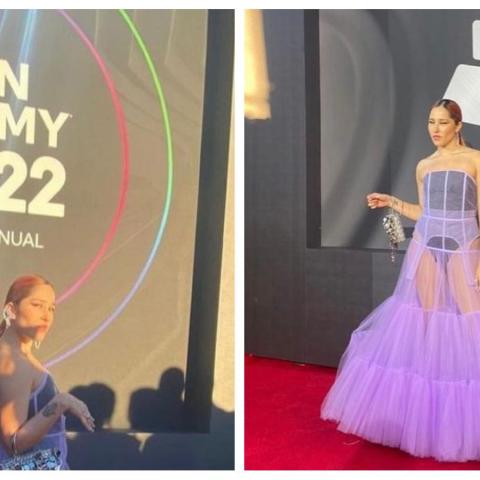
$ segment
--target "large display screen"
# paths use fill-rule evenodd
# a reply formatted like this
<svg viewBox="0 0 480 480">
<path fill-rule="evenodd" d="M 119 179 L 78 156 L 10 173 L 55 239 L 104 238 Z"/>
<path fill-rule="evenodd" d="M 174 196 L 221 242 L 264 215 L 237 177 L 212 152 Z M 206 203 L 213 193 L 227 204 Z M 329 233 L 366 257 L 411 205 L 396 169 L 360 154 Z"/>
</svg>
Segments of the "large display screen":
<svg viewBox="0 0 480 480">
<path fill-rule="evenodd" d="M 0 282 L 3 297 L 14 278 L 27 273 L 38 273 L 53 283 L 58 297 L 55 324 L 37 354 L 53 374 L 60 389 L 80 391 L 100 384 L 112 400 L 104 425 L 115 429 L 140 428 L 144 431 L 183 428 L 181 407 L 187 355 L 201 140 L 207 25 L 207 11 L 135 10 L 17 11 L 0 11 Z M 156 407 L 161 396 L 171 400 L 162 402 L 163 425 Z"/>
</svg>

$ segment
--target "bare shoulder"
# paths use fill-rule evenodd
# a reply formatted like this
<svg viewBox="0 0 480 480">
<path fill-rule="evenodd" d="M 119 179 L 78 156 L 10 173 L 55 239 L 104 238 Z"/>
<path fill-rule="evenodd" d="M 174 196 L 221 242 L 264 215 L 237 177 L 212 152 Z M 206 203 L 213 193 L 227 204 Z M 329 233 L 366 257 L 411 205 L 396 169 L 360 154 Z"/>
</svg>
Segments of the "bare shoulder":
<svg viewBox="0 0 480 480">
<path fill-rule="evenodd" d="M 28 394 L 31 388 L 32 382 L 32 370 L 26 362 L 20 361 L 10 354 L 8 349 L 0 348 L 0 405 L 11 399 L 20 395 Z"/>
<path fill-rule="evenodd" d="M 425 157 L 420 160 L 417 164 L 416 169 L 416 173 L 417 179 L 421 180 L 426 169 L 428 169 L 428 166 L 431 162 L 430 157 Z"/>
<path fill-rule="evenodd" d="M 470 156 L 472 159 L 475 166 L 477 170 L 477 174 L 479 174 L 480 172 L 480 150 L 470 148 L 469 151 Z"/>
</svg>

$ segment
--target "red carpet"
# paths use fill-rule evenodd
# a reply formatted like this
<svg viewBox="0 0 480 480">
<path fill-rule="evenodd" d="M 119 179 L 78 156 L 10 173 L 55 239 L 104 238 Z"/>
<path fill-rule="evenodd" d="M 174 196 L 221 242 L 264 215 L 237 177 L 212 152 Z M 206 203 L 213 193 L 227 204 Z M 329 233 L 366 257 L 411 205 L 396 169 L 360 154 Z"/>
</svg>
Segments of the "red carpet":
<svg viewBox="0 0 480 480">
<path fill-rule="evenodd" d="M 348 435 L 337 431 L 335 422 L 320 421 L 319 414 L 321 401 L 334 381 L 336 369 L 309 365 L 304 366 L 286 361 L 247 356 L 245 366 L 245 469 L 250 470 L 448 470 L 480 470 L 480 462 L 450 463 L 414 457 L 400 450 L 371 443 L 352 435 Z"/>
</svg>

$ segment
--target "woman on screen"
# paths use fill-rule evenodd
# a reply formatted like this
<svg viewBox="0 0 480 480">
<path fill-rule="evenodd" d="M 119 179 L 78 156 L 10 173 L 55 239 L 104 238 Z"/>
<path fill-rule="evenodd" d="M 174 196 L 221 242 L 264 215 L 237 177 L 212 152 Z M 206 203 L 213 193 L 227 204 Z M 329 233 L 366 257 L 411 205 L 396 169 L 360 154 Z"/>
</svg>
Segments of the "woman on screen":
<svg viewBox="0 0 480 480">
<path fill-rule="evenodd" d="M 0 323 L 0 463 L 13 456 L 50 448 L 60 449 L 63 470 L 68 468 L 64 413 L 69 412 L 78 417 L 88 431 L 94 431 L 94 421 L 87 407 L 82 401 L 67 393 L 60 393 L 57 388 L 51 375 L 34 355 L 33 346 L 37 348 L 47 335 L 53 323 L 55 308 L 55 293 L 51 284 L 42 277 L 35 275 L 28 275 L 16 279 L 8 290 Z"/>
<path fill-rule="evenodd" d="M 373 310 L 352 334 L 349 344 L 341 359 L 335 382 L 322 403 L 321 418 L 335 420 L 342 431 L 355 434 L 373 442 L 399 448 L 419 457 L 432 457 L 444 461 L 465 461 L 480 458 L 480 235 L 478 218 L 480 193 L 480 151 L 467 147 L 461 135 L 462 115 L 459 104 L 447 98 L 435 103 L 430 112 L 427 127 L 436 151 L 418 163 L 416 170 L 419 204 L 411 204 L 387 194 L 373 193 L 366 196 L 369 208 L 391 207 L 404 216 L 416 221 L 413 236 L 406 252 L 394 293 Z"/>
</svg>

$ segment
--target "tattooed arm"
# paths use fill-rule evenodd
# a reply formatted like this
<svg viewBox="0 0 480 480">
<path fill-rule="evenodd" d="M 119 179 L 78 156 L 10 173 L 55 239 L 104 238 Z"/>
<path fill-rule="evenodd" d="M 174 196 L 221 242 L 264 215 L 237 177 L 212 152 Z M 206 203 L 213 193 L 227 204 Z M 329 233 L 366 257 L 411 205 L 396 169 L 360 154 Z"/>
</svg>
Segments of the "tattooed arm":
<svg viewBox="0 0 480 480">
<path fill-rule="evenodd" d="M 31 389 L 31 376 L 27 370 L 21 365 L 16 365 L 17 370 L 16 375 L 0 375 L 0 425 L 1 439 L 4 446 L 9 453 L 13 454 L 12 438 L 16 432 L 16 447 L 17 453 L 21 453 L 36 444 L 49 430 L 64 411 L 60 408 L 56 399 L 53 399 L 49 408 L 50 415 L 45 417 L 41 411 L 27 422 L 28 412 L 28 407 Z M 57 405 L 54 412 L 53 406 L 54 402 Z"/>
<path fill-rule="evenodd" d="M 69 411 L 81 420 L 87 430 L 94 431 L 94 421 L 90 414 L 86 404 L 72 395 L 67 393 L 58 393 L 48 404 L 33 417 L 29 420 L 17 431 L 16 438 L 16 449 L 18 453 L 28 450 L 41 440 L 64 412 Z"/>
<path fill-rule="evenodd" d="M 87 430 L 93 431 L 94 427 L 93 419 L 84 402 L 67 393 L 59 393 L 42 409 L 34 416 L 27 421 L 28 411 L 28 402 L 30 397 L 31 383 L 26 375 L 26 380 L 19 379 L 17 375 L 15 381 L 10 377 L 0 377 L 0 421 L 1 439 L 8 452 L 13 454 L 12 438 L 15 434 L 15 445 L 16 453 L 20 454 L 34 447 L 48 432 L 62 414 L 69 411 L 80 419 Z"/>
</svg>

